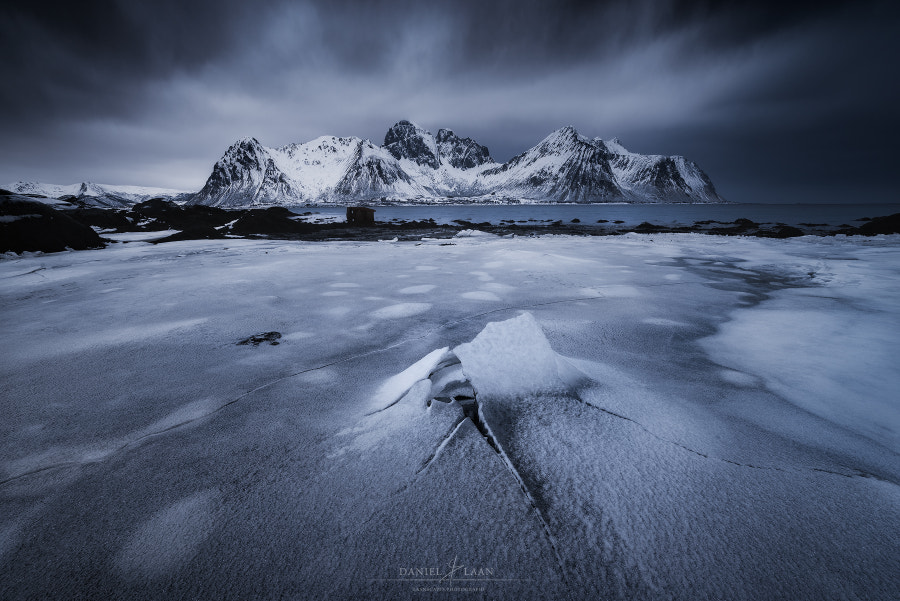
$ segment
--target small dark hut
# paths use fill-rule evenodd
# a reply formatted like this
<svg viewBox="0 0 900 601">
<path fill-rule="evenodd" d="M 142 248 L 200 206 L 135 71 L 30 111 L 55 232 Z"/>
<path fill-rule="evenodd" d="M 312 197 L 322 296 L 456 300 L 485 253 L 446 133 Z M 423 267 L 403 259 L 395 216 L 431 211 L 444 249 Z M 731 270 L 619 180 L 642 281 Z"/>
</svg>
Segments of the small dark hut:
<svg viewBox="0 0 900 601">
<path fill-rule="evenodd" d="M 346 212 L 346 220 L 348 224 L 359 225 L 371 225 L 375 223 L 374 217 L 375 209 L 367 207 L 347 207 Z"/>
</svg>

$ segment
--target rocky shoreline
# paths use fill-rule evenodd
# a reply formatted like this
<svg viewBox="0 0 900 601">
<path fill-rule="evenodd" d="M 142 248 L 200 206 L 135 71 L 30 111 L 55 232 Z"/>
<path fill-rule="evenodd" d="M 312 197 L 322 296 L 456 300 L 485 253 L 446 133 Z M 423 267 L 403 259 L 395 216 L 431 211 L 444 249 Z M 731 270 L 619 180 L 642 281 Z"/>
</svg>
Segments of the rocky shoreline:
<svg viewBox="0 0 900 601">
<path fill-rule="evenodd" d="M 0 252 L 19 252 L 31 251 L 54 252 L 69 249 L 101 248 L 111 241 L 105 234 L 132 232 L 162 232 L 159 238 L 148 238 L 153 243 L 198 239 L 251 238 L 259 237 L 311 241 L 374 241 L 379 240 L 418 241 L 424 238 L 449 239 L 468 229 L 501 236 L 515 235 L 522 236 L 548 235 L 609 236 L 630 233 L 700 233 L 713 235 L 787 238 L 799 236 L 870 235 L 900 233 L 900 214 L 865 219 L 862 226 L 805 223 L 797 227 L 781 223 L 758 223 L 744 218 L 729 222 L 708 220 L 682 225 L 661 225 L 645 222 L 635 226 L 604 220 L 589 224 L 576 219 L 567 222 L 531 220 L 474 223 L 462 220 L 440 225 L 433 220 L 376 222 L 368 225 L 357 225 L 344 222 L 319 223 L 312 213 L 298 215 L 283 207 L 230 210 L 197 205 L 184 206 L 160 199 L 153 199 L 125 210 L 77 207 L 59 209 L 30 197 L 5 191 L 0 192 Z"/>
</svg>

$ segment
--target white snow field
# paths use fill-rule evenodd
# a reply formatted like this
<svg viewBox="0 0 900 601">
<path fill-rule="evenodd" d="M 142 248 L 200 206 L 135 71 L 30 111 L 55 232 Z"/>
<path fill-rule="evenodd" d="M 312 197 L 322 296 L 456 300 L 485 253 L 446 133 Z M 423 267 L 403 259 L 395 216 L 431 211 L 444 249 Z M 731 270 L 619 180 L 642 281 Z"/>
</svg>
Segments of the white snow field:
<svg viewBox="0 0 900 601">
<path fill-rule="evenodd" d="M 900 237 L 761 239 L 637 234 L 604 238 L 474 236 L 418 242 L 297 242 L 237 239 L 165 243 L 120 242 L 102 250 L 3 258 L 0 262 L 0 411 L 0 599 L 473 599 L 896 600 L 900 577 Z M 256 346 L 238 341 L 276 331 Z"/>
</svg>

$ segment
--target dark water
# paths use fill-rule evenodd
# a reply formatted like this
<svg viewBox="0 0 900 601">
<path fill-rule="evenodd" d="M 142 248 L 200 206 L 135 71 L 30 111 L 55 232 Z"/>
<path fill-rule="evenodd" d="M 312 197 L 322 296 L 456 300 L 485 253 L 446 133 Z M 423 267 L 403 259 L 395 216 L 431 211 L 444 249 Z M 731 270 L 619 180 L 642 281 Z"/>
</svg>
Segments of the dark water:
<svg viewBox="0 0 900 601">
<path fill-rule="evenodd" d="M 457 219 L 476 223 L 487 222 L 498 224 L 504 220 L 523 221 L 570 221 L 577 218 L 584 224 L 595 223 L 599 220 L 622 221 L 626 225 L 636 225 L 645 221 L 660 225 L 690 225 L 697 221 L 711 220 L 731 222 L 739 218 L 746 218 L 759 223 L 784 223 L 789 225 L 816 224 L 860 226 L 862 218 L 888 215 L 900 212 L 900 204 L 801 204 L 795 205 L 749 204 L 695 205 L 683 204 L 651 204 L 647 205 L 604 204 L 600 205 L 457 205 L 376 207 L 376 220 L 384 222 L 396 219 L 408 221 L 433 219 L 439 223 L 449 223 Z M 322 215 L 345 216 L 345 207 L 298 207 L 293 209 L 296 213 L 313 212 Z"/>
</svg>

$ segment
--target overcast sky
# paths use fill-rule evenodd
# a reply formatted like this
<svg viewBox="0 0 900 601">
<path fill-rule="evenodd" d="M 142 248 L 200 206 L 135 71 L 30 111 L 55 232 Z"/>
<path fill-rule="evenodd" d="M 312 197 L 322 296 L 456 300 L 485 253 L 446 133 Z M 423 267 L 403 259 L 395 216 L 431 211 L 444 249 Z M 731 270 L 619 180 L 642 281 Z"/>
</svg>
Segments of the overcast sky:
<svg viewBox="0 0 900 601">
<path fill-rule="evenodd" d="M 67 184 L 82 181 L 199 189 L 226 148 L 239 137 L 254 136 L 267 146 L 306 141 L 321 135 L 361 136 L 380 144 L 389 125 L 406 118 L 434 132 L 443 126 L 488 146 L 494 159 L 502 162 L 534 145 L 553 130 L 569 124 L 588 137 L 619 138 L 631 151 L 683 155 L 701 165 L 726 199 L 741 202 L 900 202 L 898 179 L 900 18 L 894 2 L 679 1 L 569 2 L 411 1 L 407 2 L 180 0 L 51 2 L 16 0 L 0 5 L 0 183 L 28 180 Z"/>
</svg>

